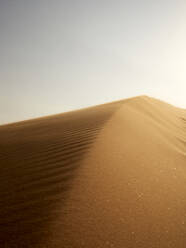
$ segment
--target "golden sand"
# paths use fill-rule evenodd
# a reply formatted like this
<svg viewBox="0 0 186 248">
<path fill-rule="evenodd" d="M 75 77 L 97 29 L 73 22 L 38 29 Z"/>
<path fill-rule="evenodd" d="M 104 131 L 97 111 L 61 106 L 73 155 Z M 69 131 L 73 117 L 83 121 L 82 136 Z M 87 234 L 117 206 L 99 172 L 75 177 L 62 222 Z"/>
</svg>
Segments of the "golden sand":
<svg viewBox="0 0 186 248">
<path fill-rule="evenodd" d="M 1 126 L 0 133 L 0 248 L 20 248 L 24 247 L 41 248 L 103 248 L 107 247 L 122 248 L 186 248 L 186 242 L 186 111 L 146 96 L 143 96 L 53 116 Z"/>
</svg>

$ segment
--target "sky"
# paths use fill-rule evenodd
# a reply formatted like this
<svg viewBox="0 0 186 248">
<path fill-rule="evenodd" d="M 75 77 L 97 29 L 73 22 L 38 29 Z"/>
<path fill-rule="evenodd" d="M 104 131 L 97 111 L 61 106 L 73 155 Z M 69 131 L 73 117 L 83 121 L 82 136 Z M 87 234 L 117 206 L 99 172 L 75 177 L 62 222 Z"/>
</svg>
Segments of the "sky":
<svg viewBox="0 0 186 248">
<path fill-rule="evenodd" d="M 140 95 L 148 95 L 163 100 L 180 107 L 186 108 L 186 0 L 77 0 L 0 0 L 0 124 L 8 123 L 53 114 L 59 113 Z"/>
</svg>

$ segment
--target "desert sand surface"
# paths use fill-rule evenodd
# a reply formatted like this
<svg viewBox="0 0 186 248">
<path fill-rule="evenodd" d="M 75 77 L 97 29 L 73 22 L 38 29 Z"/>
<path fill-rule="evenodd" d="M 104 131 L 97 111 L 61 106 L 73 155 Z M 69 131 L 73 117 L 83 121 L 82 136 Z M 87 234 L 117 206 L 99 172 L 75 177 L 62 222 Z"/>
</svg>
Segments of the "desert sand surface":
<svg viewBox="0 0 186 248">
<path fill-rule="evenodd" d="M 52 116 L 0 126 L 0 248 L 20 248 L 24 247 L 41 248 L 103 248 L 107 247 L 122 248 L 186 248 L 186 111 L 146 96 L 141 96 L 134 98 Z"/>
</svg>

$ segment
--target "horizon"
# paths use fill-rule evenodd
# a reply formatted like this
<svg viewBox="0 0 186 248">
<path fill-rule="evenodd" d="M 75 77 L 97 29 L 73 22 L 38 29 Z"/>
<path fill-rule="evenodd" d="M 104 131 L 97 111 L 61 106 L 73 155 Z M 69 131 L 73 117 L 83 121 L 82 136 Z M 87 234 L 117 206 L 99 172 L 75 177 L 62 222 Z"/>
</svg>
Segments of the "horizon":
<svg viewBox="0 0 186 248">
<path fill-rule="evenodd" d="M 166 102 L 161 99 L 156 98 L 148 95 L 140 95 L 131 97 L 127 98 L 119 99 L 109 102 L 106 102 L 94 105 L 91 105 L 84 107 L 76 109 L 73 109 L 62 112 L 49 114 L 50 115 L 38 116 L 32 118 L 20 120 L 12 122 L 11 122 L 0 124 L 0 127 L 3 126 L 14 124 L 20 123 L 23 122 L 31 121 L 44 118 L 53 117 L 57 115 L 60 115 L 72 112 L 74 112 L 90 108 L 92 108 L 103 105 L 113 103 L 122 101 L 136 99 L 134 98 L 146 97 L 158 100 L 159 101 L 164 103 L 169 104 L 175 107 L 182 109 L 185 109 L 180 107 L 179 107 L 172 104 L 168 102 Z"/>
</svg>

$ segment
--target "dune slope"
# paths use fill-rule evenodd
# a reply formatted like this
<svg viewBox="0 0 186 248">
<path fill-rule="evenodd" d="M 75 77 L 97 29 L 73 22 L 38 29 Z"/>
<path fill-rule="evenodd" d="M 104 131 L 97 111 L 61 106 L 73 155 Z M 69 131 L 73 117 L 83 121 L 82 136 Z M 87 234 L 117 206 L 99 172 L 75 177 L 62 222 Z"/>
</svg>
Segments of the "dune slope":
<svg viewBox="0 0 186 248">
<path fill-rule="evenodd" d="M 1 126 L 0 133 L 0 247 L 33 247 L 42 248 L 46 247 L 55 248 L 62 247 L 66 248 L 93 247 L 124 247 L 128 248 L 139 247 L 145 248 L 172 247 L 184 248 L 186 243 L 186 131 L 186 111 L 146 96 L 129 99 L 53 116 Z"/>
</svg>

